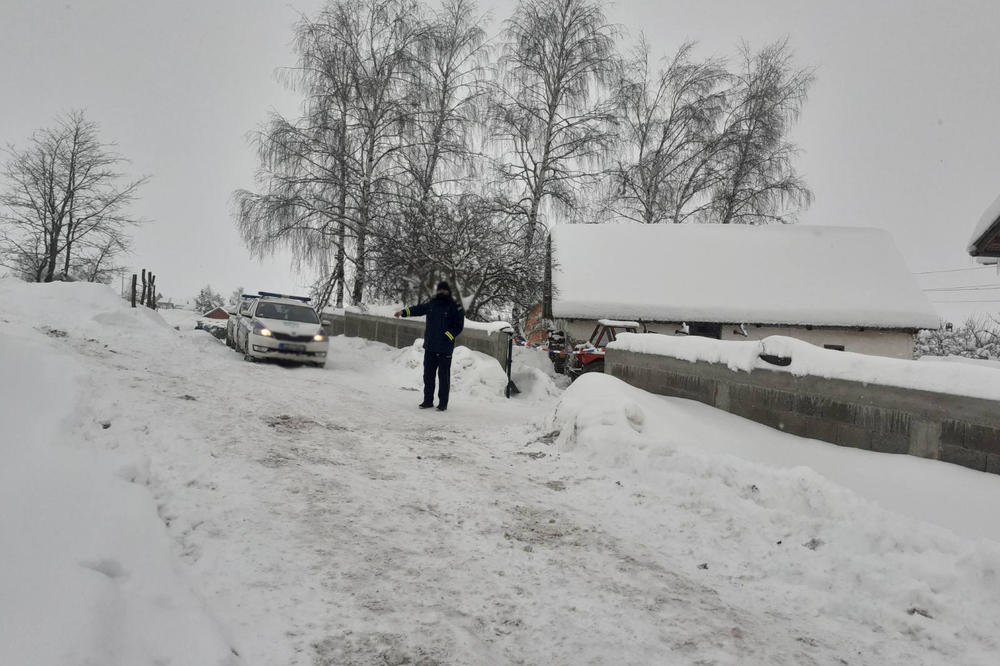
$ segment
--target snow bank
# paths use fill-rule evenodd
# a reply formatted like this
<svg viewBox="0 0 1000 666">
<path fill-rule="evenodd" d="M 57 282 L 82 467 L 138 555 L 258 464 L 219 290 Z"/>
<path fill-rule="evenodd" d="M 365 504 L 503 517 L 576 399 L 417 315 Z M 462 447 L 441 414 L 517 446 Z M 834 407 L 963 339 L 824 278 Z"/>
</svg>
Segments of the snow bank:
<svg viewBox="0 0 1000 666">
<path fill-rule="evenodd" d="M 4 381 L 0 385 L 0 456 L 0 543 L 3 549 L 3 565 L 0 569 L 0 663 L 37 665 L 91 664 L 131 666 L 135 664 L 238 664 L 221 631 L 175 569 L 171 541 L 157 513 L 157 507 L 143 482 L 145 462 L 124 452 L 108 453 L 90 444 L 104 429 L 115 425 L 79 410 L 84 371 L 60 345 L 93 343 L 77 336 L 78 331 L 163 330 L 153 313 L 124 307 L 108 287 L 85 284 L 28 285 L 11 279 L 0 282 L 0 326 L 5 334 L 0 356 Z"/>
<path fill-rule="evenodd" d="M 675 225 L 603 224 L 599 225 L 557 225 L 551 232 L 553 255 L 553 313 L 557 318 L 612 319 L 682 322 L 686 321 L 912 328 L 938 327 L 940 319 L 919 287 L 887 232 L 875 229 L 794 225 Z"/>
<path fill-rule="evenodd" d="M 505 372 L 494 358 L 463 346 L 457 346 L 453 352 L 451 371 L 451 394 L 471 397 L 478 399 L 489 399 L 502 398 L 507 381 Z M 422 373 L 424 352 L 422 339 L 418 339 L 413 345 L 393 352 L 392 360 L 396 364 L 408 369 L 407 379 L 422 390 Z"/>
<path fill-rule="evenodd" d="M 0 301 L 3 305 L 3 313 L 24 322 L 34 322 L 56 329 L 79 334 L 90 332 L 105 332 L 111 329 L 142 329 L 153 334 L 172 335 L 171 328 L 157 312 L 145 307 L 132 308 L 110 286 L 93 283 L 26 283 L 14 278 L 0 279 Z"/>
<path fill-rule="evenodd" d="M 419 339 L 411 346 L 400 349 L 394 349 L 384 344 L 359 338 L 338 337 L 331 339 L 331 363 L 335 370 L 344 362 L 344 354 L 354 357 L 352 365 L 360 364 L 372 370 L 382 366 L 387 353 L 395 380 L 414 391 L 422 391 L 423 352 L 423 340 Z M 456 403 L 471 397 L 474 401 L 491 402 L 504 399 L 504 392 L 507 382 L 505 371 L 495 358 L 460 345 L 455 348 L 452 363 L 452 393 Z M 512 369 L 512 378 L 521 392 L 516 400 L 549 401 L 558 396 L 569 382 L 565 376 L 556 375 L 547 357 L 543 352 L 515 347 Z"/>
<path fill-rule="evenodd" d="M 879 650 L 878 663 L 902 663 L 910 650 L 928 650 L 944 663 L 989 664 L 996 654 L 1000 617 L 995 611 L 1000 586 L 1000 529 L 988 514 L 1000 503 L 1000 478 L 930 461 L 883 456 L 794 437 L 691 402 L 651 395 L 609 376 L 592 374 L 581 377 L 567 390 L 549 422 L 558 450 L 590 462 L 595 474 L 608 474 L 627 490 L 630 500 L 616 509 L 623 512 L 641 504 L 658 507 L 648 518 L 645 535 L 650 547 L 708 560 L 723 586 L 722 596 L 752 605 L 777 597 L 793 608 L 806 605 L 821 609 L 824 619 L 851 635 L 893 637 L 895 655 Z M 771 467 L 755 461 L 759 458 L 775 460 Z"/>
<path fill-rule="evenodd" d="M 749 372 L 760 368 L 802 376 L 813 376 L 892 386 L 995 400 L 1000 400 L 1000 373 L 995 368 L 954 363 L 926 363 L 824 349 L 796 339 L 782 336 L 772 336 L 759 341 L 724 341 L 694 336 L 672 336 L 656 334 L 625 334 L 620 335 L 608 348 L 639 353 L 662 355 L 689 361 L 723 364 L 735 371 Z M 777 366 L 759 359 L 762 354 L 792 358 L 789 366 Z"/>
<path fill-rule="evenodd" d="M 513 346 L 512 379 L 521 392 L 517 399 L 533 399 L 557 397 L 570 383 L 570 379 L 566 375 L 556 373 L 547 353 L 538 349 L 518 346 Z"/>
</svg>

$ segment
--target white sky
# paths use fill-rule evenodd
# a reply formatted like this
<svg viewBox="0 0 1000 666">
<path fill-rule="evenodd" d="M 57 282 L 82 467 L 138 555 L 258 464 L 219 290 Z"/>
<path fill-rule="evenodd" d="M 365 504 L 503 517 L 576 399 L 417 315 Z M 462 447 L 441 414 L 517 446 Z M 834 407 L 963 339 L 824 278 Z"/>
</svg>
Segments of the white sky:
<svg viewBox="0 0 1000 666">
<path fill-rule="evenodd" d="M 322 0 L 173 0 L 164 3 L 147 0 L 0 0 L 0 143 L 22 143 L 29 134 L 69 108 L 84 108 L 133 163 L 134 172 L 154 176 L 136 210 L 152 222 L 136 233 L 134 264 L 155 270 L 162 289 L 170 298 L 188 298 L 207 282 L 226 293 L 234 288 L 296 290 L 304 287 L 283 258 L 259 263 L 250 259 L 233 226 L 228 203 L 234 188 L 252 186 L 256 159 L 245 138 L 271 109 L 294 114 L 299 98 L 276 82 L 275 69 L 294 64 L 290 28 L 299 12 L 312 13 Z M 1000 2 L 993 0 L 634 0 L 611 5 L 608 16 L 635 36 L 642 29 L 654 47 L 670 53 L 684 39 L 698 39 L 702 54 L 731 55 L 741 37 L 756 45 L 789 35 L 799 63 L 817 67 L 817 79 L 795 135 L 803 151 L 798 164 L 817 197 L 802 223 L 873 226 L 890 230 L 911 269 L 918 272 L 973 266 L 963 251 L 980 214 L 1000 193 Z M 943 315 L 956 319 L 977 308 L 1000 311 L 1000 288 L 959 292 L 928 292 L 932 300 L 996 300 L 939 307 Z M 920 276 L 924 286 L 1000 285 L 995 269 Z M 483 4 L 497 17 L 489 28 L 495 34 L 514 3 L 495 0 Z"/>
</svg>

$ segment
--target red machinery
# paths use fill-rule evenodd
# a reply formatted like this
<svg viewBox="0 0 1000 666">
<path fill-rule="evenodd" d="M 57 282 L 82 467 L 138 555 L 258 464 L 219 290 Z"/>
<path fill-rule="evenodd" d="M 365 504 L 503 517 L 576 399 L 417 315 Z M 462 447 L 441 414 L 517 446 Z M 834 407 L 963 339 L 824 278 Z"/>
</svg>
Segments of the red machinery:
<svg viewBox="0 0 1000 666">
<path fill-rule="evenodd" d="M 616 340 L 617 335 L 623 332 L 634 333 L 638 332 L 641 326 L 638 322 L 610 320 L 603 319 L 598 321 L 588 341 L 575 345 L 569 350 L 565 334 L 561 331 L 550 331 L 549 342 L 549 357 L 557 371 L 575 377 L 587 372 L 603 372 L 607 345 Z"/>
</svg>

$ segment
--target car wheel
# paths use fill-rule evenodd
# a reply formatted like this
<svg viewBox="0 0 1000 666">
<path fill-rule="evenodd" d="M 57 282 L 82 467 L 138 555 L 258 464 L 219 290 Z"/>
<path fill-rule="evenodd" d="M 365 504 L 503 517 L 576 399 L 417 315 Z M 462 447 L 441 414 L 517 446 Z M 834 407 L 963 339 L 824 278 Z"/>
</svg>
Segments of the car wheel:
<svg viewBox="0 0 1000 666">
<path fill-rule="evenodd" d="M 244 356 L 243 357 L 244 361 L 248 362 L 253 363 L 257 360 L 248 353 L 244 352 Z"/>
</svg>

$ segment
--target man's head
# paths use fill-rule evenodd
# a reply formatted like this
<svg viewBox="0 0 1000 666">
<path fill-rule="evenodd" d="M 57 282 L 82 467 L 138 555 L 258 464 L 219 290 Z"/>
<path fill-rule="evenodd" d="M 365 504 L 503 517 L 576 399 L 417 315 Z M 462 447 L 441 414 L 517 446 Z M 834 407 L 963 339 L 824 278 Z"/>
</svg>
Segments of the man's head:
<svg viewBox="0 0 1000 666">
<path fill-rule="evenodd" d="M 442 281 L 438 283 L 436 292 L 439 297 L 451 297 L 451 289 L 449 283 L 446 281 Z"/>
</svg>

